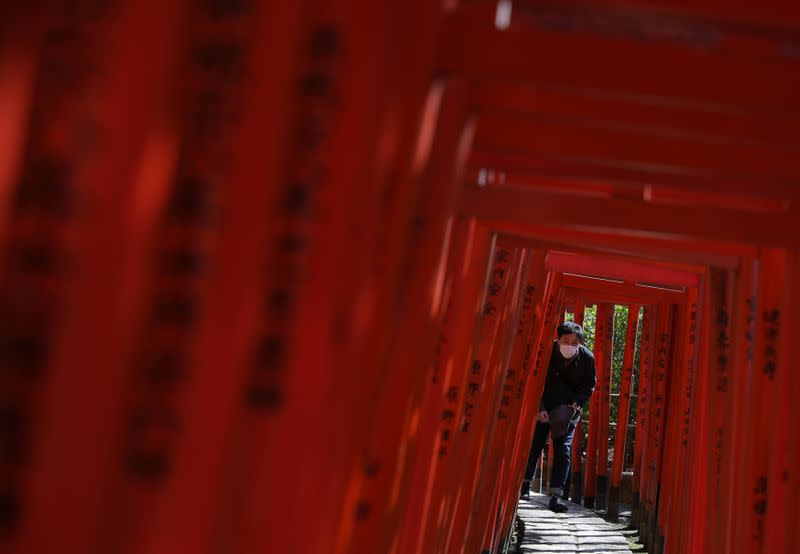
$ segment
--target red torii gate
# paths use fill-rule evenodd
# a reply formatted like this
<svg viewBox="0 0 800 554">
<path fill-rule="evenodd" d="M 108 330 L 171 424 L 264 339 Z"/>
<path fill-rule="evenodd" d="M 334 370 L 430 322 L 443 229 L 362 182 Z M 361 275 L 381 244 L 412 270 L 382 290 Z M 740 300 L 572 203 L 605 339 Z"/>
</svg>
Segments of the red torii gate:
<svg viewBox="0 0 800 554">
<path fill-rule="evenodd" d="M 0 9 L 0 279 L 2 283 L 0 339 L 0 545 L 11 554 L 210 552 L 473 552 L 500 547 L 510 527 L 553 331 L 567 301 L 646 305 L 648 404 L 640 415 L 648 439 L 638 444 L 639 525 L 653 547 L 668 552 L 783 552 L 796 547 L 797 513 L 787 508 L 800 491 L 800 453 L 790 434 L 791 401 L 800 390 L 786 314 L 798 312 L 798 125 L 800 12 L 791 0 L 739 6 L 714 0 L 649 2 L 421 1 L 214 2 L 114 0 L 107 3 L 54 1 Z M 497 5 L 513 6 L 510 21 L 496 21 Z M 575 274 L 606 276 L 624 283 L 588 280 Z M 316 530 L 307 532 L 312 499 Z"/>
</svg>

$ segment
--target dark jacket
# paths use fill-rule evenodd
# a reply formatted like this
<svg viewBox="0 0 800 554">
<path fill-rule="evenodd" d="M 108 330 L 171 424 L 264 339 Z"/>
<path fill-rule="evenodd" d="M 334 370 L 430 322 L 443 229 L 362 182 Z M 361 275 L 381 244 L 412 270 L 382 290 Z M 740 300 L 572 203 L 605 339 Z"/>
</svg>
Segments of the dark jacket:
<svg viewBox="0 0 800 554">
<path fill-rule="evenodd" d="M 592 352 L 583 346 L 579 346 L 576 359 L 566 366 L 564 358 L 560 353 L 557 341 L 555 341 L 549 367 L 540 407 L 549 411 L 559 405 L 568 405 L 574 402 L 583 407 L 589 399 L 596 385 L 596 378 L 595 361 Z"/>
</svg>

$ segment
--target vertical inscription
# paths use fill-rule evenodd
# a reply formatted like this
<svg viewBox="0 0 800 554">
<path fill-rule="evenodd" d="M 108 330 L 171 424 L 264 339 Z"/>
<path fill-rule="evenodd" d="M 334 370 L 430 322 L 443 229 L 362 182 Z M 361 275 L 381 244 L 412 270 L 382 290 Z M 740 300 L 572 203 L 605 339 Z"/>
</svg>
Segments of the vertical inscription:
<svg viewBox="0 0 800 554">
<path fill-rule="evenodd" d="M 178 408 L 178 395 L 193 375 L 187 356 L 195 338 L 196 326 L 202 307 L 201 301 L 213 259 L 213 247 L 220 215 L 219 192 L 229 173 L 232 153 L 232 128 L 242 116 L 240 100 L 248 70 L 248 48 L 253 28 L 247 2 L 235 2 L 226 7 L 213 0 L 200 0 L 191 29 L 185 71 L 187 101 L 184 116 L 184 140 L 174 181 L 158 223 L 156 247 L 151 262 L 152 282 L 145 322 L 139 334 L 131 401 L 126 422 L 127 439 L 122 461 L 129 475 L 150 481 L 161 481 L 170 475 L 174 445 L 183 425 Z"/>
<path fill-rule="evenodd" d="M 285 399 L 284 385 L 285 371 L 288 360 L 288 343 L 295 307 L 307 281 L 317 223 L 321 213 L 319 197 L 329 175 L 328 152 L 333 131 L 339 115 L 340 97 L 339 69 L 343 54 L 342 33 L 335 24 L 318 20 L 312 27 L 305 43 L 304 59 L 305 67 L 296 81 L 297 121 L 286 173 L 280 190 L 279 205 L 270 207 L 266 212 L 274 214 L 278 233 L 269 241 L 265 264 L 267 288 L 259 341 L 254 350 L 244 399 L 248 407 L 264 414 L 279 413 Z"/>
<path fill-rule="evenodd" d="M 494 265 L 487 290 L 487 297 L 483 309 L 482 331 L 484 331 L 490 327 L 496 317 L 507 281 L 510 265 L 510 251 L 499 248 L 495 254 Z M 463 403 L 462 418 L 460 424 L 460 431 L 465 433 L 470 431 L 476 407 L 480 399 L 480 393 L 484 385 L 486 375 L 485 370 L 486 361 L 482 359 L 485 354 L 479 350 L 476 357 L 472 362 L 467 381 L 467 386 Z"/>
<path fill-rule="evenodd" d="M 21 494 L 21 484 L 30 458 L 36 424 L 35 417 L 41 386 L 48 377 L 48 363 L 55 334 L 61 323 L 60 318 L 69 277 L 78 269 L 75 248 L 75 225 L 86 204 L 86 187 L 78 175 L 80 167 L 92 162 L 100 152 L 95 138 L 102 134 L 85 99 L 91 89 L 101 82 L 105 69 L 96 43 L 111 23 L 116 2 L 109 0 L 102 2 L 79 0 L 70 4 L 71 11 L 54 14 L 52 25 L 45 30 L 28 130 L 19 179 L 11 192 L 7 218 L 8 242 L 4 245 L 0 292 L 0 539 L 14 535 L 25 513 L 25 504 Z"/>
<path fill-rule="evenodd" d="M 692 403 L 694 392 L 696 376 L 696 363 L 695 356 L 697 325 L 697 303 L 691 303 L 688 315 L 689 321 L 687 337 L 688 344 L 685 346 L 687 350 L 686 360 L 687 362 L 687 376 L 685 392 L 685 404 L 682 416 L 681 444 L 684 449 L 688 448 L 689 436 L 689 428 L 691 419 Z"/>
</svg>

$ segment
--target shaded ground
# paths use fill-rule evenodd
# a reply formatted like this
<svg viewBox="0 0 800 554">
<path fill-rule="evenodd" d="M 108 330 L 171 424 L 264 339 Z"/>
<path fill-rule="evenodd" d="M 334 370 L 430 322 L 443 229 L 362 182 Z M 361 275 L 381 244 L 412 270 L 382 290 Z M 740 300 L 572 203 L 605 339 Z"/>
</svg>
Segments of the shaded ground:
<svg viewBox="0 0 800 554">
<path fill-rule="evenodd" d="M 627 523 L 609 523 L 592 511 L 569 502 L 570 511 L 562 514 L 556 514 L 547 509 L 548 497 L 538 494 L 533 494 L 530 502 L 520 501 L 518 513 L 525 523 L 525 534 L 521 551 L 533 553 L 591 553 L 595 554 L 608 553 L 643 553 L 642 547 L 635 543 L 636 533 L 627 529 Z"/>
</svg>

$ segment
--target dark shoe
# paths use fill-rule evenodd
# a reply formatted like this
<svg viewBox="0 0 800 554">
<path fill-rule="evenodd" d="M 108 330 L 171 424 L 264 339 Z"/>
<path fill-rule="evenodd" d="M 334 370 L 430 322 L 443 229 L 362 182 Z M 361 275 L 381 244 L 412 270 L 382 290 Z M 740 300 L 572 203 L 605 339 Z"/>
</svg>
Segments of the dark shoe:
<svg viewBox="0 0 800 554">
<path fill-rule="evenodd" d="M 569 509 L 567 505 L 560 503 L 558 495 L 553 495 L 550 499 L 549 505 L 549 509 L 554 512 L 559 513 L 563 513 L 568 511 Z"/>
<path fill-rule="evenodd" d="M 531 500 L 530 499 L 530 481 L 523 481 L 520 493 L 520 499 L 527 501 Z"/>
</svg>

